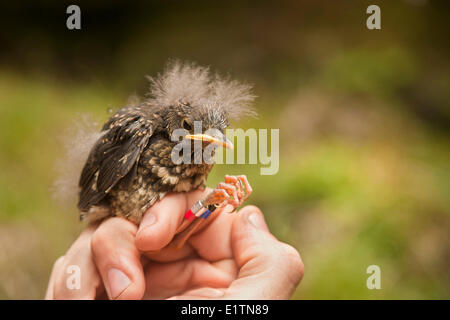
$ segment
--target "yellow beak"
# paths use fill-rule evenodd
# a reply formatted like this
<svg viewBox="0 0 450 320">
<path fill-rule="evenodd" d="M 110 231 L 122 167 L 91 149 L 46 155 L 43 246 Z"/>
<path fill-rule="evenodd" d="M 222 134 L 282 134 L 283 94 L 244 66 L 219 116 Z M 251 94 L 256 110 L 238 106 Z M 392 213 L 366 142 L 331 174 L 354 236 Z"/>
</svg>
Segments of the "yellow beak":
<svg viewBox="0 0 450 320">
<path fill-rule="evenodd" d="M 233 149 L 234 149 L 234 147 L 230 140 L 227 139 L 224 135 L 220 133 L 221 136 L 214 137 L 209 135 L 203 134 L 196 134 L 192 135 L 190 134 L 185 136 L 186 139 L 196 140 L 200 140 L 206 142 L 213 143 L 226 148 Z"/>
</svg>

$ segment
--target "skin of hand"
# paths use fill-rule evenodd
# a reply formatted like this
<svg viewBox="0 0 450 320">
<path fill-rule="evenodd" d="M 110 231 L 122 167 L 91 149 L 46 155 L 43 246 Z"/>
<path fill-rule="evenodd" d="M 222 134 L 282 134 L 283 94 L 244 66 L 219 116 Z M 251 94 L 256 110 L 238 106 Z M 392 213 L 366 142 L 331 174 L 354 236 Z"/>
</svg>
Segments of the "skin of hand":
<svg viewBox="0 0 450 320">
<path fill-rule="evenodd" d="M 208 190 L 185 193 L 170 194 L 147 211 L 139 227 L 129 221 L 119 217 L 110 218 L 96 225 L 90 225 L 84 230 L 65 255 L 59 258 L 54 264 L 45 299 L 246 299 L 289 299 L 303 276 L 304 266 L 297 250 L 291 246 L 279 241 L 270 233 L 260 210 L 254 206 L 246 206 L 237 213 L 217 212 L 228 208 L 218 210 L 207 221 L 187 242 L 180 250 L 165 247 L 173 238 L 176 230 L 184 218 L 184 213 Z M 80 268 L 80 289 L 69 289 L 66 283 L 69 276 L 68 267 L 75 265 Z"/>
</svg>

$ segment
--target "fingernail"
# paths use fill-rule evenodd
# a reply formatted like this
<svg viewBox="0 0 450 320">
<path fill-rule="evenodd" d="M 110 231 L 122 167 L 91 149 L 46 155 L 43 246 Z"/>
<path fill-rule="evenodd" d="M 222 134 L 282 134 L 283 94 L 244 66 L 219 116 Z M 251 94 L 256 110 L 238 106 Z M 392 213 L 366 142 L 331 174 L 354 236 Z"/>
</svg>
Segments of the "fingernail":
<svg viewBox="0 0 450 320">
<path fill-rule="evenodd" d="M 149 226 L 154 224 L 156 221 L 156 215 L 153 213 L 149 213 L 145 216 L 144 217 L 144 221 L 143 221 L 145 226 Z"/>
<path fill-rule="evenodd" d="M 215 298 L 222 297 L 224 296 L 224 292 L 222 290 L 214 289 L 210 289 L 206 292 L 206 296 L 208 297 Z"/>
<path fill-rule="evenodd" d="M 131 282 L 129 278 L 120 270 L 115 268 L 111 268 L 108 272 L 108 277 L 110 289 L 110 296 L 113 300 L 120 296 L 121 293 L 129 286 Z"/>
<path fill-rule="evenodd" d="M 145 214 L 143 219 L 139 227 L 139 231 L 146 229 L 146 228 L 151 226 L 156 223 L 156 215 L 153 213 L 149 212 Z"/>
<path fill-rule="evenodd" d="M 254 213 L 249 214 L 248 219 L 251 225 L 258 229 L 267 230 L 267 228 L 265 222 L 260 214 L 256 212 L 252 212 Z"/>
<path fill-rule="evenodd" d="M 201 296 L 205 297 L 214 298 L 223 297 L 224 296 L 224 292 L 221 290 L 216 289 L 212 288 L 207 288 L 209 289 L 206 289 L 201 293 L 198 295 Z"/>
</svg>

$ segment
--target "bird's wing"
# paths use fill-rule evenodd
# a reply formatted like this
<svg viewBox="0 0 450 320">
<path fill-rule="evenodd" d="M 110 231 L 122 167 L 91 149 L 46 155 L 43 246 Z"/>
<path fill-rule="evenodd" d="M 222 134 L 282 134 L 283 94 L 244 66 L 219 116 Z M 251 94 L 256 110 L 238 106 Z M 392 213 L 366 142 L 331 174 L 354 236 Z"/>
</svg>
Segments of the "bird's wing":
<svg viewBox="0 0 450 320">
<path fill-rule="evenodd" d="M 98 204 L 118 182 L 132 170 L 135 172 L 136 165 L 143 150 L 154 131 L 155 123 L 148 120 L 145 114 L 138 108 L 125 108 L 120 110 L 112 117 L 105 124 L 103 128 L 104 133 L 95 144 L 90 153 L 87 161 L 82 171 L 79 182 L 80 192 L 78 207 L 81 211 L 86 211 L 93 205 Z"/>
</svg>

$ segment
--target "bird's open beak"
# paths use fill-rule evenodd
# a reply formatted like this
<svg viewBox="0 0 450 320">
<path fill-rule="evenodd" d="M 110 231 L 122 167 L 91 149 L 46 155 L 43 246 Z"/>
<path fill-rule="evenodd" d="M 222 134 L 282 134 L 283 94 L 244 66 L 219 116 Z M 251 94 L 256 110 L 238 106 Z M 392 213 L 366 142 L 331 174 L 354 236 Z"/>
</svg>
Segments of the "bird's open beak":
<svg viewBox="0 0 450 320">
<path fill-rule="evenodd" d="M 190 134 L 185 136 L 186 139 L 196 140 L 200 140 L 206 142 L 213 143 L 226 148 L 233 149 L 234 147 L 231 141 L 225 137 L 225 135 L 220 132 L 219 132 L 213 136 L 205 134 L 196 134 L 192 135 Z"/>
</svg>

